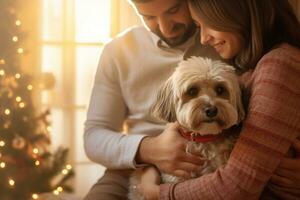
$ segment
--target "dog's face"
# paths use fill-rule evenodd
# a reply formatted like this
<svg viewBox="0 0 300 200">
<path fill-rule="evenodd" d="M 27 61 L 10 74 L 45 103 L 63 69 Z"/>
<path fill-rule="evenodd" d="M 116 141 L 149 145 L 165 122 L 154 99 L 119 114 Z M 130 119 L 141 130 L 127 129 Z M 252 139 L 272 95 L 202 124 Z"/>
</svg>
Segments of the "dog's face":
<svg viewBox="0 0 300 200">
<path fill-rule="evenodd" d="M 241 93 L 237 77 L 234 72 L 234 68 L 222 62 L 199 57 L 191 57 L 191 58 L 180 63 L 172 75 L 158 92 L 157 100 L 151 110 L 154 116 L 169 122 L 178 121 L 180 125 L 191 131 L 195 131 L 202 135 L 213 134 L 217 134 L 241 121 L 244 117 L 244 112 L 241 99 Z"/>
</svg>

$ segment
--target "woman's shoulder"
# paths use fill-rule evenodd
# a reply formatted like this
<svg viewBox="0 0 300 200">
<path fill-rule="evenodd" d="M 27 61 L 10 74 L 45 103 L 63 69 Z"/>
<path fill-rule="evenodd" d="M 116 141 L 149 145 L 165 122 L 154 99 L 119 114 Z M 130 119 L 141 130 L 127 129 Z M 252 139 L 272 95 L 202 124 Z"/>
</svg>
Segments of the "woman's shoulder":
<svg viewBox="0 0 300 200">
<path fill-rule="evenodd" d="M 300 71 L 300 49 L 296 47 L 286 43 L 277 46 L 263 56 L 258 63 L 254 71 L 263 70 L 268 67 L 268 70 L 275 71 L 289 70 L 294 71 Z"/>
<path fill-rule="evenodd" d="M 285 62 L 291 62 L 300 63 L 300 49 L 287 43 L 284 43 L 277 46 L 264 55 L 260 60 L 258 64 L 259 64 L 262 62 L 266 62 L 266 60 L 272 61 Z"/>
</svg>

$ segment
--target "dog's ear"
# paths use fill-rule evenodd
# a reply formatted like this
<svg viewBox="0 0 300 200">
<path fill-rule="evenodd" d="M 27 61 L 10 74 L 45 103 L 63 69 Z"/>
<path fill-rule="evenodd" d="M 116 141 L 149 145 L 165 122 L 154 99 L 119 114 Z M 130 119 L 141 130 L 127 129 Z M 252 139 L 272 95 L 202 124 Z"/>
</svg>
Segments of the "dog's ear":
<svg viewBox="0 0 300 200">
<path fill-rule="evenodd" d="M 167 122 L 172 122 L 176 121 L 176 117 L 175 106 L 173 91 L 172 80 L 170 77 L 161 87 L 158 92 L 155 103 L 154 103 L 150 109 L 150 113 L 155 117 L 159 119 L 163 120 Z"/>
</svg>

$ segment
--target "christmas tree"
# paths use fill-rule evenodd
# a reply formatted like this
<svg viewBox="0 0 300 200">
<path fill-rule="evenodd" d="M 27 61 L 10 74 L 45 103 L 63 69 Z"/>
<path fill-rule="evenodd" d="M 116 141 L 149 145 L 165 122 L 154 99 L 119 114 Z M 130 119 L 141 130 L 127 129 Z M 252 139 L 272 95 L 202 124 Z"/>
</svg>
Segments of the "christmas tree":
<svg viewBox="0 0 300 200">
<path fill-rule="evenodd" d="M 53 153 L 50 149 L 50 135 L 51 127 L 49 121 L 49 110 L 37 115 L 32 98 L 32 94 L 36 87 L 33 83 L 34 79 L 22 71 L 20 59 L 24 53 L 21 41 L 25 38 L 21 31 L 22 23 L 17 17 L 17 10 L 18 0 L 0 0 L 0 99 L 0 200 L 17 200 L 38 199 L 40 193 L 51 192 L 58 195 L 63 191 L 70 191 L 71 189 L 67 184 L 67 180 L 73 176 L 72 166 L 66 165 L 67 149 L 60 148 Z"/>
</svg>

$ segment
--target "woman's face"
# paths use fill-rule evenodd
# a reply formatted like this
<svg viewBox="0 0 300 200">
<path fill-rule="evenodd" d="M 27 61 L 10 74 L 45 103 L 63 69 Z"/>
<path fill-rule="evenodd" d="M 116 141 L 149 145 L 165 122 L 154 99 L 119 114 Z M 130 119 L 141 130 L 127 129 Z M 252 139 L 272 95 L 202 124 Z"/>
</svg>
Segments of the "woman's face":
<svg viewBox="0 0 300 200">
<path fill-rule="evenodd" d="M 235 57 L 240 51 L 242 48 L 242 40 L 238 33 L 228 32 L 224 32 L 215 30 L 206 25 L 197 15 L 197 10 L 192 7 L 190 3 L 189 6 L 191 13 L 193 19 L 196 25 L 199 26 L 200 30 L 200 42 L 205 45 L 209 45 L 213 47 L 223 59 L 231 59 Z"/>
</svg>

